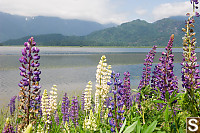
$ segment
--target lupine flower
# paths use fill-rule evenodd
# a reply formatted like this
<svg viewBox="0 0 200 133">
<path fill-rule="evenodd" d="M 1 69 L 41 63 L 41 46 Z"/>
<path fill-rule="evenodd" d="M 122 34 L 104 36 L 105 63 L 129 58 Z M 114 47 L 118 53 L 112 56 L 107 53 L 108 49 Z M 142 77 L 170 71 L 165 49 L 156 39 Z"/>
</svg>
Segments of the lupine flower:
<svg viewBox="0 0 200 133">
<path fill-rule="evenodd" d="M 125 112 L 124 103 L 125 105 L 124 100 L 125 95 L 122 83 L 124 82 L 120 79 L 119 78 L 120 74 L 113 71 L 111 77 L 113 79 L 113 83 L 112 81 L 108 82 L 109 85 L 115 84 L 114 85 L 112 88 L 111 92 L 113 93 L 113 97 L 109 97 L 110 103 L 110 107 L 109 105 L 110 110 L 108 114 L 109 119 L 110 118 L 109 122 L 111 126 L 111 132 L 115 132 L 115 126 L 119 132 L 119 130 L 122 125 L 123 120 L 124 122 L 125 116 L 124 118 L 123 113 Z"/>
<path fill-rule="evenodd" d="M 61 113 L 63 114 L 63 123 L 65 124 L 66 121 L 69 122 L 69 118 L 70 114 L 69 115 L 70 101 L 68 97 L 67 98 L 67 93 L 65 93 L 62 101 Z"/>
<path fill-rule="evenodd" d="M 82 92 L 81 99 L 81 111 L 85 110 L 84 109 L 85 99 L 84 101 L 85 97 L 84 99 L 85 93 L 86 92 Z"/>
<path fill-rule="evenodd" d="M 39 123 L 38 128 L 36 133 L 44 133 L 44 131 L 41 125 Z"/>
<path fill-rule="evenodd" d="M 2 132 L 3 133 L 15 133 L 13 126 L 10 124 L 10 121 L 8 117 L 6 120 L 6 122 L 4 128 Z"/>
<path fill-rule="evenodd" d="M 93 112 L 91 108 L 89 118 L 85 117 L 84 123 L 83 124 L 83 128 L 86 129 L 90 130 L 91 131 L 96 131 L 97 127 L 96 120 L 93 114 Z"/>
<path fill-rule="evenodd" d="M 45 123 L 49 123 L 51 122 L 47 121 L 47 117 L 49 113 L 49 98 L 47 94 L 47 90 L 45 89 L 42 96 L 41 103 L 42 114 L 42 118 Z"/>
<path fill-rule="evenodd" d="M 51 89 L 52 89 L 50 92 L 49 106 L 50 104 L 49 108 L 50 106 L 50 108 L 49 114 L 50 113 L 49 115 L 55 114 L 53 113 L 56 111 L 57 107 L 57 88 L 56 87 L 58 86 L 54 85 L 53 86 Z"/>
<path fill-rule="evenodd" d="M 151 68 L 153 61 L 156 51 L 155 51 L 157 47 L 157 46 L 154 45 L 152 49 L 153 50 L 149 50 L 151 51 L 146 55 L 146 59 L 144 59 L 145 63 L 144 62 L 143 73 L 141 81 L 140 79 L 140 85 L 139 83 L 138 89 L 140 89 L 150 84 L 149 83 L 151 77 L 150 73 L 151 75 Z"/>
<path fill-rule="evenodd" d="M 41 100 L 42 96 L 40 95 L 39 95 L 35 98 L 35 102 L 34 100 L 36 107 L 35 105 L 35 109 L 34 109 L 36 113 L 37 118 L 38 117 L 41 117 L 42 115 L 42 111 L 40 105 L 41 107 Z M 32 101 L 33 101 L 33 100 L 32 99 Z"/>
<path fill-rule="evenodd" d="M 85 89 L 85 91 L 84 95 L 85 93 L 84 98 L 84 109 L 86 112 L 87 115 L 87 111 L 88 113 L 91 108 L 91 96 L 92 86 L 92 82 L 90 81 L 89 80 L 88 84 Z"/>
<path fill-rule="evenodd" d="M 70 115 L 75 127 L 79 126 L 78 125 L 78 101 L 76 96 L 74 96 L 72 100 L 70 101 L 72 101 L 71 104 Z"/>
<path fill-rule="evenodd" d="M 70 129 L 69 129 L 68 122 L 66 121 L 65 126 L 64 125 L 65 129 L 64 129 L 64 133 L 66 133 L 66 130 L 67 130 L 67 133 L 70 133 Z M 65 129 L 67 129 L 65 130 Z"/>
<path fill-rule="evenodd" d="M 95 112 L 97 113 L 101 112 L 101 107 L 104 106 L 103 104 L 105 100 L 107 97 L 107 95 L 109 91 L 109 85 L 107 85 L 107 83 L 110 79 L 110 76 L 112 72 L 110 69 L 111 69 L 111 66 L 109 65 L 107 65 L 106 60 L 107 62 L 105 55 L 103 55 L 100 60 L 98 66 L 97 64 L 96 77 L 96 84 L 95 101 Z"/>
<path fill-rule="evenodd" d="M 172 34 L 168 43 L 167 47 L 165 48 L 166 52 L 162 52 L 162 56 L 159 58 L 160 62 L 157 66 L 156 64 L 153 74 L 154 74 L 152 77 L 152 88 L 154 88 L 157 92 L 157 88 L 159 89 L 162 94 L 161 95 L 161 99 L 166 101 L 165 95 L 166 91 L 168 91 L 170 95 L 171 95 L 174 90 L 178 90 L 178 81 L 176 76 L 174 76 L 173 69 L 174 65 L 173 64 L 174 58 L 173 60 L 174 55 L 172 53 L 172 49 L 174 38 L 174 34 Z"/>
<path fill-rule="evenodd" d="M 145 60 L 143 70 L 142 79 L 141 78 L 138 88 L 140 92 L 142 88 L 147 86 L 148 84 L 149 86 L 149 82 L 151 77 L 150 73 L 151 75 L 151 68 L 153 61 L 156 51 L 155 51 L 157 47 L 157 46 L 154 45 L 148 54 L 147 54 L 145 59 L 144 58 L 144 62 Z M 136 95 L 136 101 L 138 104 L 138 108 L 140 108 L 140 102 L 139 100 L 141 95 L 139 91 Z"/>
<path fill-rule="evenodd" d="M 195 2 L 195 4 L 198 4 L 198 0 L 190 0 L 191 4 L 193 3 L 191 2 Z"/>
<path fill-rule="evenodd" d="M 194 23 L 194 21 L 190 24 L 189 25 L 190 18 L 189 18 L 186 25 L 187 29 L 188 30 L 185 30 L 186 33 L 184 38 L 183 36 L 183 62 L 181 63 L 182 67 L 182 69 L 181 73 L 183 74 L 182 77 L 183 84 L 182 85 L 186 90 L 187 91 L 192 88 L 196 89 L 200 88 L 198 79 L 200 79 L 199 72 L 200 71 L 196 68 L 199 67 L 199 64 L 196 63 L 197 59 L 195 51 L 196 38 L 192 36 L 196 35 L 195 34 L 191 27 L 195 27 L 194 26 L 192 23 Z M 192 39 L 190 38 L 193 37 Z"/>
<path fill-rule="evenodd" d="M 59 118 L 57 110 L 54 118 L 55 118 L 56 125 L 59 126 Z"/>
<path fill-rule="evenodd" d="M 185 35 L 183 38 L 183 62 L 181 63 L 182 67 L 182 72 L 181 70 L 182 76 L 182 83 L 183 81 L 182 87 L 185 88 L 186 93 L 185 94 L 184 100 L 183 109 L 185 109 L 189 112 L 195 116 L 196 116 L 196 111 L 197 113 L 199 109 L 199 105 L 195 103 L 198 99 L 199 98 L 195 95 L 196 89 L 200 88 L 200 84 L 199 79 L 200 79 L 198 67 L 199 67 L 199 64 L 197 64 L 197 59 L 195 51 L 196 39 L 194 36 L 197 34 L 193 31 L 195 21 L 194 18 L 195 14 L 198 18 L 199 14 L 200 13 L 195 13 L 195 9 L 199 8 L 195 5 L 198 4 L 198 0 L 191 0 L 191 2 L 193 5 L 193 14 L 189 15 L 191 14 L 187 13 L 189 18 L 188 19 L 186 22 L 186 29 L 183 28 L 184 33 L 185 31 Z"/>
<path fill-rule="evenodd" d="M 38 61 L 40 57 L 38 53 L 39 53 L 39 49 L 36 46 L 36 42 L 35 42 L 33 37 L 27 40 L 29 41 L 24 43 L 25 48 L 22 49 L 22 56 L 19 60 L 21 64 L 21 67 L 19 67 L 20 71 L 20 76 L 22 76 L 22 79 L 18 85 L 21 88 L 20 91 L 19 95 L 20 99 L 20 104 L 19 111 L 21 112 L 19 116 L 17 117 L 21 118 L 24 124 L 22 125 L 18 125 L 21 126 L 23 129 L 26 123 L 28 125 L 30 120 L 33 121 L 37 118 L 34 114 L 37 114 L 38 112 L 39 111 L 35 110 L 38 105 L 38 102 L 34 100 L 40 95 L 40 90 L 41 86 L 39 84 L 40 78 L 39 76 L 41 73 L 40 69 L 38 68 L 40 64 Z"/>
<path fill-rule="evenodd" d="M 10 108 L 10 112 L 11 116 L 13 116 L 15 111 L 15 100 L 17 97 L 18 96 L 13 96 L 10 100 L 9 106 Z"/>
<path fill-rule="evenodd" d="M 198 0 L 190 0 L 191 4 L 194 2 L 194 4 L 198 5 L 197 4 L 199 3 Z"/>
<path fill-rule="evenodd" d="M 104 115 L 104 118 L 106 121 L 108 117 L 109 109 L 107 108 Z"/>
<path fill-rule="evenodd" d="M 127 109 L 130 109 L 131 104 L 132 106 L 131 95 L 130 80 L 130 73 L 128 72 L 124 72 L 124 76 L 125 76 L 123 79 L 124 83 L 123 84 L 123 91 L 124 95 L 123 95 L 122 99 L 125 104 Z"/>
</svg>

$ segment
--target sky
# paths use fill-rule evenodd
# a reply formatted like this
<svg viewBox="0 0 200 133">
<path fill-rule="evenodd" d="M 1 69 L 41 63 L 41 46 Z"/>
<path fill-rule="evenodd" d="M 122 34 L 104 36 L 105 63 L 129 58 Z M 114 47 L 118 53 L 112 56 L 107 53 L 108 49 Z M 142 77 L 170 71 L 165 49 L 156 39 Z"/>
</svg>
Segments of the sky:
<svg viewBox="0 0 200 133">
<path fill-rule="evenodd" d="M 39 16 L 48 16 L 59 17 L 65 19 L 78 19 L 85 20 L 94 21 L 98 22 L 102 24 L 113 23 L 119 24 L 137 19 L 145 20 L 148 22 L 153 22 L 160 19 L 165 18 L 172 16 L 184 16 L 188 12 L 192 12 L 192 5 L 190 4 L 190 0 L 0 0 L 0 12 L 10 13 L 10 14 L 30 17 Z"/>
</svg>

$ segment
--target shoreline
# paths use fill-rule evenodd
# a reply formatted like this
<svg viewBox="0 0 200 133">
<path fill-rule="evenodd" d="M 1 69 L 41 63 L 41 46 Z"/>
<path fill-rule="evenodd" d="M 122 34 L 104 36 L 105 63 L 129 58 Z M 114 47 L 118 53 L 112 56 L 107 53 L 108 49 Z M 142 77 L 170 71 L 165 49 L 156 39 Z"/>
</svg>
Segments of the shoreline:
<svg viewBox="0 0 200 133">
<path fill-rule="evenodd" d="M 37 44 L 37 47 L 66 47 L 81 48 L 152 48 L 152 46 L 38 46 Z M 1 47 L 24 47 L 24 45 L 2 45 L 4 46 L 0 46 Z M 165 46 L 157 46 L 157 48 L 165 48 Z M 183 48 L 181 47 L 172 47 L 175 48 Z M 200 48 L 200 47 L 196 47 L 196 48 Z"/>
</svg>

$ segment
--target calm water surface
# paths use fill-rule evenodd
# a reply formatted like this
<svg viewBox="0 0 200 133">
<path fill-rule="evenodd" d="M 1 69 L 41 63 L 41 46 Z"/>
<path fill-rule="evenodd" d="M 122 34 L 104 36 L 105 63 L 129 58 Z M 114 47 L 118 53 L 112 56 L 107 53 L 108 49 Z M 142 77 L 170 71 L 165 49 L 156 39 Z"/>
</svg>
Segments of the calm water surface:
<svg viewBox="0 0 200 133">
<path fill-rule="evenodd" d="M 61 96 L 63 92 L 67 92 L 71 96 L 77 94 L 81 94 L 87 84 L 87 82 L 91 80 L 93 82 L 93 86 L 95 86 L 95 79 L 96 67 L 102 55 L 106 55 L 108 64 L 112 66 L 114 71 L 121 73 L 121 78 L 123 78 L 123 72 L 129 71 L 131 75 L 131 88 L 137 88 L 142 72 L 143 63 L 147 53 L 149 52 L 150 48 L 102 48 L 68 47 L 40 47 L 40 51 L 41 59 L 39 60 L 40 64 L 40 68 L 42 72 L 41 77 L 41 82 L 42 90 L 46 89 L 49 90 L 53 84 L 56 84 L 58 88 L 58 92 Z M 0 47 L 0 105 L 6 105 L 9 101 L 10 97 L 18 94 L 19 90 L 18 84 L 21 79 L 19 75 L 19 71 L 20 63 L 18 60 L 21 55 L 21 49 L 24 47 Z M 179 69 L 181 68 L 180 63 L 182 59 L 182 49 L 178 48 L 173 49 L 175 56 L 175 65 L 174 70 L 176 75 L 180 78 L 181 74 Z M 154 62 L 157 63 L 162 51 L 165 49 L 163 48 L 156 49 L 157 53 Z M 197 56 L 199 56 L 200 49 L 197 49 Z"/>
</svg>

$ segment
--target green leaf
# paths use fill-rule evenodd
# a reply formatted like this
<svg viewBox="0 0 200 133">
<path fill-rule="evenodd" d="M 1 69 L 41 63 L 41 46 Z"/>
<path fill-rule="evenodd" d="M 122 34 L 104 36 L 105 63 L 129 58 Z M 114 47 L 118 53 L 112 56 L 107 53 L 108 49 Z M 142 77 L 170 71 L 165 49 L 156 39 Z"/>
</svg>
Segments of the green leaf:
<svg viewBox="0 0 200 133">
<path fill-rule="evenodd" d="M 145 90 L 149 90 L 151 88 L 150 85 L 147 85 L 145 88 Z"/>
<path fill-rule="evenodd" d="M 100 133 L 103 133 L 101 127 L 100 129 Z"/>
<path fill-rule="evenodd" d="M 177 89 L 173 91 L 171 97 L 173 98 L 177 92 L 179 90 Z"/>
<path fill-rule="evenodd" d="M 168 104 L 165 110 L 165 121 L 168 121 L 169 117 L 169 107 Z"/>
<path fill-rule="evenodd" d="M 133 92 L 140 92 L 138 90 L 134 89 L 133 88 Z"/>
<path fill-rule="evenodd" d="M 184 131 L 182 127 L 180 127 L 179 130 L 180 133 L 184 133 Z"/>
<path fill-rule="evenodd" d="M 200 88 L 199 88 L 195 90 L 196 92 L 200 91 Z"/>
<path fill-rule="evenodd" d="M 159 131 L 156 133 L 166 133 L 166 131 Z"/>
<path fill-rule="evenodd" d="M 153 100 L 154 103 L 168 103 L 161 100 Z"/>
<path fill-rule="evenodd" d="M 167 90 L 165 96 L 167 100 L 168 102 L 169 100 L 169 92 Z"/>
<path fill-rule="evenodd" d="M 122 132 L 126 124 L 126 119 L 125 119 L 123 124 L 121 128 L 120 129 L 119 133 L 123 133 Z"/>
<path fill-rule="evenodd" d="M 165 106 L 162 108 L 161 109 L 157 114 L 159 115 L 157 116 L 162 115 L 163 117 L 163 113 L 166 108 L 166 106 Z"/>
<path fill-rule="evenodd" d="M 160 131 L 161 129 L 162 128 L 156 127 L 155 130 Z"/>
<path fill-rule="evenodd" d="M 145 99 L 145 98 L 144 94 L 141 90 L 140 94 L 141 93 L 140 97 L 141 96 L 143 96 L 141 97 Z"/>
<path fill-rule="evenodd" d="M 157 124 L 157 120 L 153 121 L 144 131 L 144 133 L 152 133 L 154 130 Z"/>
<path fill-rule="evenodd" d="M 170 100 L 170 104 L 171 103 L 183 94 L 178 93 L 180 94 L 177 94 L 174 98 L 173 96 Z"/>
<path fill-rule="evenodd" d="M 119 133 L 117 127 L 115 127 L 115 129 L 116 133 Z"/>
<path fill-rule="evenodd" d="M 135 122 L 131 125 L 127 127 L 123 133 L 128 133 L 132 132 L 135 128 L 137 124 L 138 121 Z"/>
<path fill-rule="evenodd" d="M 141 127 L 140 120 L 138 118 L 137 128 L 136 126 L 137 132 L 138 133 L 140 133 Z"/>
</svg>

